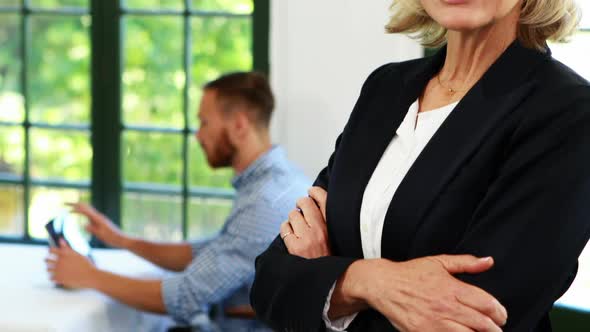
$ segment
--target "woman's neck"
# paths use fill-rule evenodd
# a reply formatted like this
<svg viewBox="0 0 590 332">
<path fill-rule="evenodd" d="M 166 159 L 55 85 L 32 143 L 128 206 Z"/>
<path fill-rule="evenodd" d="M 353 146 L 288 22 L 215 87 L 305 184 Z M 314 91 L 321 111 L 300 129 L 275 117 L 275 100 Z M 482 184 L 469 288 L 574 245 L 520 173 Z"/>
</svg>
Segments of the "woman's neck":
<svg viewBox="0 0 590 332">
<path fill-rule="evenodd" d="M 448 43 L 446 60 L 439 74 L 439 79 L 448 85 L 458 89 L 467 89 L 477 82 L 489 68 L 513 42 L 517 37 L 516 27 L 520 13 L 519 11 L 514 11 L 502 20 L 473 31 L 449 31 L 447 37 Z"/>
</svg>

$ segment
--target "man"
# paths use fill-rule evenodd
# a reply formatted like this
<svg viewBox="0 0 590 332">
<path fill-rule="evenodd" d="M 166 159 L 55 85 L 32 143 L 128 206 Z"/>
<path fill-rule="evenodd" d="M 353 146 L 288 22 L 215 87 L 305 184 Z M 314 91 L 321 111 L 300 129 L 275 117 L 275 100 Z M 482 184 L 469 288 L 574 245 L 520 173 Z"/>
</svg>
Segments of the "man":
<svg viewBox="0 0 590 332">
<path fill-rule="evenodd" d="M 254 275 L 254 260 L 269 244 L 278 233 L 281 220 L 286 220 L 298 197 L 305 195 L 310 183 L 286 158 L 282 148 L 270 144 L 269 125 L 274 105 L 274 99 L 266 77 L 256 73 L 232 73 L 224 76 L 205 85 L 198 115 L 200 128 L 196 136 L 206 155 L 209 165 L 214 168 L 232 167 L 236 175 L 232 181 L 236 194 L 233 208 L 219 236 L 202 243 L 157 243 L 131 237 L 123 233 L 106 217 L 90 206 L 80 203 L 72 205 L 74 211 L 89 217 L 88 231 L 108 245 L 125 249 L 165 269 L 181 273 L 159 280 L 144 280 L 125 277 L 100 270 L 64 243 L 58 248 L 52 248 L 46 262 L 52 281 L 67 287 L 95 289 L 135 308 L 156 313 L 169 313 L 179 324 L 194 325 L 207 314 L 210 305 L 221 302 L 232 306 L 248 304 L 248 294 Z M 236 331 L 235 320 L 223 319 L 222 329 Z"/>
</svg>

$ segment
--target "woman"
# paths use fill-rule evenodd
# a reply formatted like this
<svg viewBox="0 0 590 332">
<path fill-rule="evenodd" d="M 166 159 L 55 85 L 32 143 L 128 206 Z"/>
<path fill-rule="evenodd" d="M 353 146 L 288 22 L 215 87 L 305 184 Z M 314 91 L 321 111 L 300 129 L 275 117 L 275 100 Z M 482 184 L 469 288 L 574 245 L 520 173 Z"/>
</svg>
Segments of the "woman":
<svg viewBox="0 0 590 332">
<path fill-rule="evenodd" d="M 561 40 L 574 31 L 580 16 L 572 0 L 397 0 L 392 6 L 393 14 L 387 31 L 414 33 L 426 46 L 446 45 L 434 57 L 382 66 L 369 76 L 327 167 L 319 175 L 309 197 L 300 199 L 274 243 L 257 259 L 257 272 L 250 298 L 258 316 L 279 331 L 316 331 L 324 329 L 362 331 L 551 331 L 548 313 L 554 301 L 568 288 L 577 270 L 577 259 L 590 235 L 590 84 L 550 56 L 546 40 Z"/>
</svg>

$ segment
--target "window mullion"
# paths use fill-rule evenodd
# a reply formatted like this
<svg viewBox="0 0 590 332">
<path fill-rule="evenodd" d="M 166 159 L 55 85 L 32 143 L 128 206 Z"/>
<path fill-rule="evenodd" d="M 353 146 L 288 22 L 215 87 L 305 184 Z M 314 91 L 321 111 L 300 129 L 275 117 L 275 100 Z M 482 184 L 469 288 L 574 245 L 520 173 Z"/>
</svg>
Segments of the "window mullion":
<svg viewBox="0 0 590 332">
<path fill-rule="evenodd" d="M 120 225 L 121 207 L 121 127 L 121 73 L 122 53 L 121 36 L 122 32 L 120 14 L 119 0 L 91 0 L 92 30 L 91 28 L 92 62 L 91 72 L 92 90 L 91 125 L 92 131 L 91 137 L 93 150 L 92 173 L 92 202 L 95 207 L 104 213 L 116 223 Z M 93 245 L 100 245 L 97 240 L 93 239 Z"/>
<path fill-rule="evenodd" d="M 253 69 L 260 72 L 268 74 L 270 73 L 269 55 L 269 43 L 270 9 L 270 0 L 254 0 L 254 8 L 252 16 L 252 21 L 253 27 L 252 32 L 253 34 L 252 39 Z"/>
<path fill-rule="evenodd" d="M 21 35 L 21 50 L 20 48 L 22 66 L 21 71 L 21 87 L 23 98 L 25 117 L 23 125 L 24 129 L 24 149 L 25 149 L 23 178 L 24 186 L 23 191 L 24 205 L 24 241 L 30 241 L 31 237 L 29 231 L 29 207 L 31 191 L 30 160 L 30 149 L 31 145 L 30 138 L 30 110 L 28 82 L 28 57 L 30 50 L 30 23 L 29 0 L 22 0 Z"/>
<path fill-rule="evenodd" d="M 183 64 L 183 68 L 185 75 L 185 83 L 183 93 L 183 102 L 184 128 L 182 154 L 183 162 L 182 185 L 182 235 L 183 239 L 187 239 L 188 235 L 188 217 L 189 195 L 189 167 L 190 127 L 190 95 L 189 93 L 192 80 L 191 74 L 192 60 L 192 36 L 191 31 L 190 0 L 185 0 L 185 10 L 183 18 L 184 22 L 184 33 Z"/>
</svg>

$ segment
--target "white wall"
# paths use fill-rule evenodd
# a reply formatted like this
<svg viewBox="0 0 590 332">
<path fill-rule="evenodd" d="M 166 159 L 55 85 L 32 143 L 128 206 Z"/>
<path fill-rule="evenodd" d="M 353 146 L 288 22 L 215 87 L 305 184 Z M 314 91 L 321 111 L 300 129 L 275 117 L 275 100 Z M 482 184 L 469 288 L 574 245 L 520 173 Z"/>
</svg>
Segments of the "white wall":
<svg viewBox="0 0 590 332">
<path fill-rule="evenodd" d="M 422 56 L 422 48 L 415 42 L 404 36 L 386 35 L 383 28 L 387 21 L 390 0 L 290 0 L 272 0 L 271 5 L 271 78 L 277 99 L 277 109 L 272 130 L 273 140 L 286 148 L 290 158 L 300 165 L 311 178 L 315 178 L 317 172 L 326 165 L 337 136 L 343 128 L 357 98 L 362 84 L 370 72 L 382 64 L 394 61 L 399 61 Z"/>
</svg>

